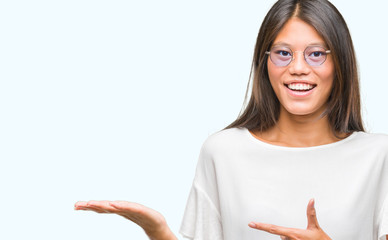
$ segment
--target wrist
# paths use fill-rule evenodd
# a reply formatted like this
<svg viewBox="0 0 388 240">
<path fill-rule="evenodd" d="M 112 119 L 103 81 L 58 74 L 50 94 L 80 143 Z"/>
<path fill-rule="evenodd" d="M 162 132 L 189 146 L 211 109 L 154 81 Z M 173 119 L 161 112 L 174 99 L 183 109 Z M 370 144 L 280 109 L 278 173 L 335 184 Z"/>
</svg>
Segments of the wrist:
<svg viewBox="0 0 388 240">
<path fill-rule="evenodd" d="M 157 229 L 146 231 L 146 233 L 150 240 L 177 240 L 177 237 L 176 237 L 166 223 L 165 225 L 161 226 Z"/>
</svg>

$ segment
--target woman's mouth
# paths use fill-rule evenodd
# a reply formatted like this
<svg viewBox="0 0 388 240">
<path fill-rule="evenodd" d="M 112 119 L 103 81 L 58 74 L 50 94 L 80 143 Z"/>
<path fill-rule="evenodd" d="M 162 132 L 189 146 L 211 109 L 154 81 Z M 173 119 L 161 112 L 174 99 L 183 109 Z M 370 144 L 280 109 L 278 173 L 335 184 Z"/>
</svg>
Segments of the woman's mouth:
<svg viewBox="0 0 388 240">
<path fill-rule="evenodd" d="M 316 85 L 304 83 L 291 83 L 289 84 L 285 84 L 285 86 L 289 89 L 293 91 L 309 91 L 316 87 Z"/>
<path fill-rule="evenodd" d="M 296 97 L 305 97 L 311 94 L 317 85 L 316 84 L 302 83 L 288 83 L 290 84 L 285 84 L 285 86 L 287 89 L 287 91 L 291 96 Z"/>
</svg>

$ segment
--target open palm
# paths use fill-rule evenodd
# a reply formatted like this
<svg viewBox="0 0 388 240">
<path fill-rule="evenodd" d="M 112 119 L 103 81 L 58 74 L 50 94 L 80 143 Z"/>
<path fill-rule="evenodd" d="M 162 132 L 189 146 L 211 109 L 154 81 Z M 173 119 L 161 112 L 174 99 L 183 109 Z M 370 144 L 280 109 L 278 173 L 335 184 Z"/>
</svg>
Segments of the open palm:
<svg viewBox="0 0 388 240">
<path fill-rule="evenodd" d="M 282 240 L 332 240 L 319 226 L 314 205 L 315 202 L 314 199 L 311 199 L 308 204 L 306 214 L 307 212 L 308 225 L 306 229 L 298 229 L 285 227 L 264 223 L 253 222 L 249 223 L 250 227 L 276 235 L 280 236 Z"/>
<path fill-rule="evenodd" d="M 119 215 L 133 222 L 142 227 L 151 240 L 175 240 L 177 239 L 171 231 L 168 226 L 164 217 L 158 212 L 152 209 L 137 203 L 130 202 L 124 201 L 80 201 L 75 204 L 75 210 L 82 210 L 93 211 L 99 213 L 110 213 Z"/>
</svg>

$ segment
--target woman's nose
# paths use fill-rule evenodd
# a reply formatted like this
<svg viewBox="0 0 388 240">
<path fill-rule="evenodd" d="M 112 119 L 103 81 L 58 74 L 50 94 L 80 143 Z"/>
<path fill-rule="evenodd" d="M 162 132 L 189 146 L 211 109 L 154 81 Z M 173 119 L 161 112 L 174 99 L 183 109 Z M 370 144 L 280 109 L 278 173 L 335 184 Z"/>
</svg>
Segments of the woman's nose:
<svg viewBox="0 0 388 240">
<path fill-rule="evenodd" d="M 289 70 L 291 74 L 296 74 L 298 75 L 303 74 L 307 74 L 311 71 L 310 66 L 305 60 L 304 53 L 303 51 L 294 51 L 293 56 L 293 58 L 290 64 L 289 65 Z"/>
</svg>

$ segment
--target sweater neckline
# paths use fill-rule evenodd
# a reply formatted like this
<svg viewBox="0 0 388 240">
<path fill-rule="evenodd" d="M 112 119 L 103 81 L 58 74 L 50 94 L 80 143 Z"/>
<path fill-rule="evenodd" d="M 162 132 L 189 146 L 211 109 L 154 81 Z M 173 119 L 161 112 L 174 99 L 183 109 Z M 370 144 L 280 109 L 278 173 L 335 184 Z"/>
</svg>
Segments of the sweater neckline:
<svg viewBox="0 0 388 240">
<path fill-rule="evenodd" d="M 247 134 L 251 141 L 263 146 L 266 147 L 274 149 L 283 150 L 299 151 L 310 150 L 322 149 L 331 148 L 345 143 L 356 137 L 359 133 L 360 132 L 356 132 L 356 131 L 352 133 L 347 137 L 338 141 L 331 143 L 320 145 L 308 147 L 291 147 L 273 144 L 265 142 L 255 137 L 247 128 L 243 128 L 244 133 Z"/>
</svg>

